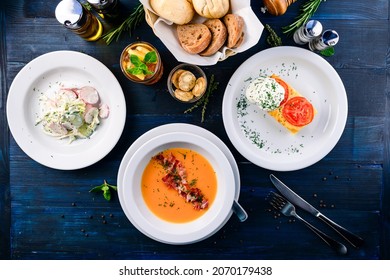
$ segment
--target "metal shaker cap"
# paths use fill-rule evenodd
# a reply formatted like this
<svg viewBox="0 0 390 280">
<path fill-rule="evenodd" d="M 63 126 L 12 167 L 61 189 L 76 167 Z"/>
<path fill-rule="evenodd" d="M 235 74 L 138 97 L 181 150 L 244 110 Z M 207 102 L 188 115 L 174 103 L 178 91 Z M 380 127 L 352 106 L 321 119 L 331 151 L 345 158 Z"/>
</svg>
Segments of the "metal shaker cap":
<svg viewBox="0 0 390 280">
<path fill-rule="evenodd" d="M 325 45 L 329 46 L 333 46 L 337 44 L 339 40 L 339 36 L 337 32 L 334 30 L 325 30 L 322 36 L 322 41 Z"/>
<path fill-rule="evenodd" d="M 58 21 L 68 27 L 69 27 L 77 23 L 81 17 L 83 13 L 83 9 L 82 6 L 78 1 L 74 0 L 62 0 L 57 6 L 55 10 L 55 15 Z"/>
<path fill-rule="evenodd" d="M 315 37 L 320 36 L 323 29 L 322 25 L 319 21 L 315 20 L 310 20 L 306 23 L 305 27 L 305 31 L 307 35 L 311 37 Z"/>
</svg>

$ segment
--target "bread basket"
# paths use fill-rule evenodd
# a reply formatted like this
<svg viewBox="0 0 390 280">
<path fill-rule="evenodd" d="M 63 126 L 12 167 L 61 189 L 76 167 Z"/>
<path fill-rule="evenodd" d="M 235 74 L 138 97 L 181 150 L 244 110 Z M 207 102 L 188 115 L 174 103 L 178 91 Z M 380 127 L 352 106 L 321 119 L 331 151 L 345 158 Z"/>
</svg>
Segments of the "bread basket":
<svg viewBox="0 0 390 280">
<path fill-rule="evenodd" d="M 243 52 L 257 44 L 261 36 L 264 27 L 254 13 L 250 5 L 250 0 L 231 0 L 231 8 L 229 12 L 241 15 L 245 20 L 245 30 L 244 28 L 245 38 L 243 44 L 239 47 L 235 49 L 230 49 L 225 47 L 212 56 L 208 57 L 204 57 L 197 55 L 186 53 L 181 47 L 176 35 L 175 25 L 171 22 L 162 18 L 154 12 L 149 4 L 149 0 L 140 0 L 144 7 L 146 21 L 156 35 L 172 53 L 178 61 L 203 66 L 216 64 L 217 62 L 222 61 L 238 53 Z M 199 16 L 195 16 L 192 22 L 204 22 L 206 19 Z"/>
</svg>

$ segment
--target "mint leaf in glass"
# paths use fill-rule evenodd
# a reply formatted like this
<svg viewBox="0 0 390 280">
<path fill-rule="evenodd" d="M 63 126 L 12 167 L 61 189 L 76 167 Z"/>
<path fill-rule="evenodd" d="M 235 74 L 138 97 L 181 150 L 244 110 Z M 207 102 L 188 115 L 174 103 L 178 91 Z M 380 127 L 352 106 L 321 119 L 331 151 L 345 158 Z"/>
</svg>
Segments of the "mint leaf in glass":
<svg viewBox="0 0 390 280">
<path fill-rule="evenodd" d="M 158 62 L 157 61 L 157 55 L 155 51 L 151 51 L 146 54 L 144 59 L 144 63 L 149 64 Z"/>
</svg>

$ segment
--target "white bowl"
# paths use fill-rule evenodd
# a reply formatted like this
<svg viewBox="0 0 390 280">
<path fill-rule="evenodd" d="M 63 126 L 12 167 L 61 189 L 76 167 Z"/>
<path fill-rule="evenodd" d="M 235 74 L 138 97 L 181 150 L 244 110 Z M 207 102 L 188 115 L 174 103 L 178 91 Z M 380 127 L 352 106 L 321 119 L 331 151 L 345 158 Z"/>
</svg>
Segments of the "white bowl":
<svg viewBox="0 0 390 280">
<path fill-rule="evenodd" d="M 205 138 L 189 133 L 177 132 L 160 135 L 154 138 L 145 143 L 132 157 L 129 161 L 125 169 L 123 182 L 118 182 L 118 187 L 123 189 L 123 198 L 120 202 L 123 210 L 130 221 L 137 229 L 147 236 L 157 241 L 169 244 L 188 244 L 200 241 L 210 236 L 219 230 L 227 221 L 230 216 L 235 193 L 235 187 L 234 174 L 231 165 L 223 152 L 214 144 Z M 217 182 L 217 191 L 215 199 L 207 211 L 200 217 L 192 221 L 185 223 L 175 223 L 164 220 L 158 217 L 150 211 L 143 198 L 141 188 L 141 178 L 145 168 L 154 155 L 169 148 L 186 148 L 194 150 L 204 156 L 210 163 L 216 172 Z"/>
</svg>

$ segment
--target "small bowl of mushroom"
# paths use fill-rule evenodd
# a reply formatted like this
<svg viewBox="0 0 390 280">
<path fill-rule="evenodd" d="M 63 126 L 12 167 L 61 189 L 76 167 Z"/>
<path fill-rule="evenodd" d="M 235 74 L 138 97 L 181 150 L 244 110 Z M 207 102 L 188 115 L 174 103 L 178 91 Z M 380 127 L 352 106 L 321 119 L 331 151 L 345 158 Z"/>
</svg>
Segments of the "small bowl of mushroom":
<svg viewBox="0 0 390 280">
<path fill-rule="evenodd" d="M 171 95 L 177 100 L 186 103 L 190 103 L 194 102 L 198 100 L 203 96 L 206 91 L 207 87 L 207 78 L 203 70 L 199 67 L 195 65 L 189 64 L 181 64 L 173 68 L 168 77 L 167 83 L 168 89 Z"/>
</svg>

